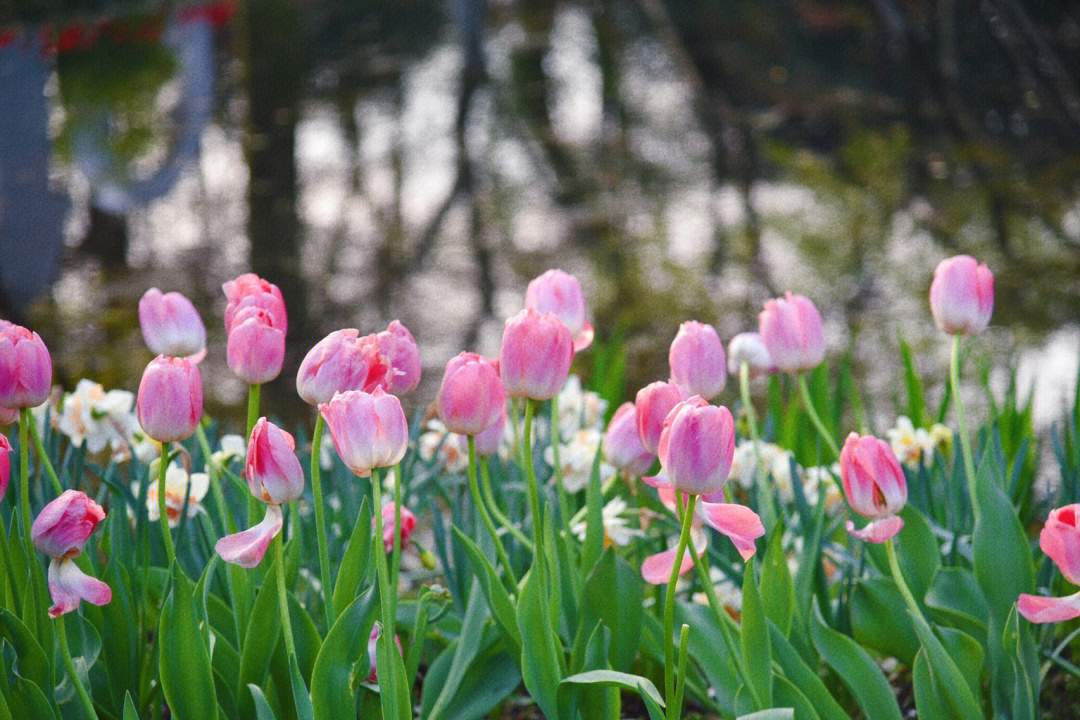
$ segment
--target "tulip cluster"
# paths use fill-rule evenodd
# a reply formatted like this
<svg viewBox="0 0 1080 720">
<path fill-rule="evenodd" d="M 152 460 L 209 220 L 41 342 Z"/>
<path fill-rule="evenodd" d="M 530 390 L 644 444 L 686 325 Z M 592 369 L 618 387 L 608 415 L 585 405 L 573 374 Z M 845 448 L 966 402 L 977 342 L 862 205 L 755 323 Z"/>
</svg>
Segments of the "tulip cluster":
<svg viewBox="0 0 1080 720">
<path fill-rule="evenodd" d="M 41 553 L 51 558 L 48 573 L 48 585 L 54 604 L 49 610 L 49 616 L 55 618 L 78 608 L 82 599 L 99 606 L 111 601 L 111 589 L 107 584 L 83 573 L 73 560 L 81 554 L 89 537 L 106 515 L 103 509 L 83 492 L 67 490 L 47 505 L 32 523 L 31 532 L 33 546 Z"/>
<path fill-rule="evenodd" d="M 222 285 L 227 301 L 225 316 L 225 326 L 227 337 L 227 364 L 234 373 L 250 385 L 261 385 L 279 376 L 284 361 L 287 314 L 282 293 L 277 286 L 253 274 L 246 274 Z"/>
</svg>

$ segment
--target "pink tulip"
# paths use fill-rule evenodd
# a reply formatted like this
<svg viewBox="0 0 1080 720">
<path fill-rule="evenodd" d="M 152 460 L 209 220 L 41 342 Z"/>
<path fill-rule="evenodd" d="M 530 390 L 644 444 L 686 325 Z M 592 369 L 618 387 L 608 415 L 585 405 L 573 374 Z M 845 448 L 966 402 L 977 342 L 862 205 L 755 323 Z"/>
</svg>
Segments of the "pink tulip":
<svg viewBox="0 0 1080 720">
<path fill-rule="evenodd" d="M 759 330 L 770 357 L 780 371 L 791 373 L 812 369 L 824 361 L 825 345 L 821 317 L 813 303 L 805 297 L 787 292 L 783 298 L 768 300 L 759 316 Z"/>
<path fill-rule="evenodd" d="M 758 515 L 749 508 L 735 503 L 710 502 L 700 498 L 695 507 L 695 516 L 692 521 L 695 528 L 706 525 L 726 536 L 732 541 L 743 560 L 747 560 L 755 554 L 756 550 L 755 540 L 765 534 L 765 529 Z M 658 487 L 658 497 L 665 506 L 674 513 L 676 490 L 669 485 Z M 684 493 L 679 493 L 683 509 L 687 507 L 688 496 Z M 669 562 L 668 567 L 669 573 L 671 566 Z"/>
<path fill-rule="evenodd" d="M 398 398 L 377 388 L 373 394 L 355 390 L 337 394 L 330 402 L 319 405 L 319 410 L 328 424 L 335 447 L 339 455 L 352 472 L 361 477 L 366 477 L 376 468 L 392 466 L 399 462 L 405 454 L 409 441 L 407 421 Z"/>
<path fill-rule="evenodd" d="M 54 559 L 71 559 L 80 555 L 89 536 L 106 515 L 102 507 L 88 497 L 85 493 L 73 490 L 67 490 L 45 506 L 33 522 L 31 528 L 31 537 L 34 547 L 40 552 Z"/>
<path fill-rule="evenodd" d="M 897 516 L 907 502 L 907 488 L 905 476 L 889 443 L 869 435 L 861 436 L 853 432 L 847 437 L 841 452 L 840 459 L 842 486 L 849 504 L 856 513 L 873 521 L 859 531 L 850 520 L 847 525 L 848 531 L 855 537 L 871 543 L 882 543 L 896 535 L 903 528 L 903 520 Z"/>
<path fill-rule="evenodd" d="M 2 501 L 9 483 L 11 467 L 9 454 L 12 452 L 12 447 L 6 435 L 0 433 L 0 501 Z"/>
<path fill-rule="evenodd" d="M 188 357 L 195 362 L 200 362 L 206 355 L 206 330 L 198 312 L 189 299 L 177 292 L 162 293 L 157 287 L 148 290 L 139 301 L 138 312 L 144 341 L 152 352 L 165 356 Z"/>
<path fill-rule="evenodd" d="M 642 443 L 638 430 L 637 411 L 635 403 L 626 402 L 617 409 L 606 430 L 602 444 L 604 456 L 610 464 L 623 470 L 631 476 L 642 476 L 649 470 L 656 456 L 647 450 Z"/>
<path fill-rule="evenodd" d="M 531 281 L 527 287 L 526 298 L 526 307 L 541 313 L 554 313 L 565 324 L 573 338 L 574 352 L 582 352 L 593 342 L 594 332 L 592 325 L 588 322 L 585 298 L 579 282 L 576 277 L 559 269 L 551 269 Z"/>
<path fill-rule="evenodd" d="M 244 531 L 223 537 L 215 544 L 215 550 L 224 561 L 246 568 L 256 567 L 261 561 L 271 541 L 282 529 L 283 515 L 280 505 L 268 503 L 263 520 L 256 525 Z"/>
<path fill-rule="evenodd" d="M 374 336 L 359 337 L 357 329 L 341 329 L 333 332 L 317 343 L 307 354 L 301 364 L 297 376 L 297 390 L 302 399 L 312 405 L 329 402 L 336 393 L 357 390 L 371 392 L 377 387 L 387 385 L 390 369 L 390 359 Z"/>
<path fill-rule="evenodd" d="M 734 420 L 726 407 L 711 405 L 701 397 L 695 396 L 675 406 L 665 420 L 658 448 L 658 454 L 667 480 L 678 491 L 698 495 L 719 493 L 727 480 L 734 454 Z"/>
<path fill-rule="evenodd" d="M 421 362 L 417 343 L 407 328 L 395 319 L 387 328 L 376 336 L 379 348 L 389 360 L 392 370 L 388 375 L 388 391 L 398 396 L 410 393 L 418 386 L 421 376 Z"/>
<path fill-rule="evenodd" d="M 188 438 L 193 434 L 202 416 L 203 404 L 203 391 L 201 375 L 197 364 L 188 359 L 159 356 L 148 364 L 142 376 L 137 397 L 137 417 L 144 432 L 151 438 L 162 443 L 174 442 Z"/>
<path fill-rule="evenodd" d="M 556 314 L 543 313 L 527 308 L 505 322 L 499 361 L 499 367 L 506 393 L 513 397 L 525 397 L 537 400 L 548 400 L 554 397 L 566 382 L 574 352 L 570 332 Z"/>
<path fill-rule="evenodd" d="M 726 383 L 727 375 L 724 349 L 716 330 L 710 325 L 694 321 L 687 321 L 682 323 L 670 347 L 669 354 L 669 363 L 672 383 L 678 387 L 684 398 L 697 395 L 709 400 L 720 394 Z"/>
<path fill-rule="evenodd" d="M 223 284 L 222 288 L 227 298 L 227 306 L 225 316 L 225 325 L 227 334 L 231 333 L 238 314 L 249 307 L 253 307 L 267 311 L 273 319 L 272 325 L 283 333 L 287 332 L 287 315 L 282 293 L 277 286 L 252 273 L 248 273 Z"/>
<path fill-rule="evenodd" d="M 1051 511 L 1045 525 L 1040 534 L 1040 548 L 1056 565 L 1064 578 L 1074 585 L 1080 585 L 1080 504 L 1071 504 Z M 1059 622 L 1080 617 L 1080 592 L 1064 597 L 1049 597 L 1021 594 L 1018 599 L 1018 612 L 1030 621 L 1036 623 Z"/>
<path fill-rule="evenodd" d="M 382 507 L 383 542 L 385 552 L 389 553 L 393 551 L 394 538 L 395 506 L 393 502 L 389 502 Z M 400 547 L 405 548 L 417 524 L 417 517 L 406 507 L 402 506 L 401 513 L 401 538 Z M 376 526 L 375 518 L 372 518 L 372 529 L 375 530 Z"/>
<path fill-rule="evenodd" d="M 665 420 L 668 414 L 681 400 L 681 393 L 673 384 L 658 381 L 650 384 L 638 391 L 635 401 L 638 433 L 643 446 L 648 452 L 653 454 L 657 452 Z"/>
<path fill-rule="evenodd" d="M 44 403 L 48 398 L 51 387 L 52 367 L 50 354 L 38 334 L 20 326 L 9 324 L 0 331 L 0 405 L 10 409 L 35 407 Z"/>
<path fill-rule="evenodd" d="M 673 548 L 648 557 L 643 561 L 641 571 L 643 578 L 647 583 L 655 585 L 665 585 L 669 582 L 672 569 L 674 565 L 677 548 Z M 688 552 L 684 552 L 679 571 L 679 576 L 687 573 L 693 566 L 693 560 Z"/>
<path fill-rule="evenodd" d="M 258 420 L 253 429 L 248 445 L 245 472 L 245 478 L 253 496 L 268 504 L 285 504 L 301 497 L 306 479 L 300 462 L 295 453 L 295 442 L 292 435 L 262 417 Z"/>
<path fill-rule="evenodd" d="M 776 370 L 771 358 L 760 333 L 754 332 L 744 332 L 736 335 L 730 342 L 728 348 L 728 369 L 734 375 L 738 375 L 741 371 L 742 364 L 746 363 L 748 367 L 748 372 L 751 379 L 769 374 Z"/>
<path fill-rule="evenodd" d="M 505 432 L 507 417 L 506 409 L 504 404 L 497 420 L 475 436 L 475 449 L 478 456 L 485 457 L 491 456 L 497 453 L 501 445 Z"/>
<path fill-rule="evenodd" d="M 48 611 L 49 618 L 55 618 L 78 609 L 82 599 L 99 606 L 107 604 L 111 601 L 111 589 L 108 584 L 85 574 L 72 559 L 53 559 L 49 564 L 47 580 L 49 591 L 54 604 Z"/>
<path fill-rule="evenodd" d="M 285 351 L 285 332 L 275 324 L 274 316 L 267 310 L 248 306 L 234 317 L 232 328 L 228 333 L 227 354 L 227 363 L 232 371 L 250 385 L 259 385 L 273 380 L 281 372 Z"/>
<path fill-rule="evenodd" d="M 475 353 L 462 352 L 448 362 L 442 383 L 438 394 L 437 407 L 438 416 L 451 432 L 467 435 L 477 435 L 497 422 L 501 413 L 505 413 L 505 393 L 499 373 L 493 362 Z"/>
<path fill-rule="evenodd" d="M 369 655 L 370 671 L 368 679 L 369 684 L 377 682 L 377 643 L 378 639 L 381 635 L 381 627 L 375 623 L 369 636 L 368 651 Z M 394 639 L 400 653 L 401 651 L 401 644 L 399 638 L 395 635 Z"/>
<path fill-rule="evenodd" d="M 935 270 L 930 290 L 930 305 L 935 322 L 942 331 L 952 334 L 978 334 L 987 327 L 992 314 L 994 297 L 994 277 L 985 263 L 979 264 L 972 256 L 960 255 L 942 261 Z"/>
</svg>

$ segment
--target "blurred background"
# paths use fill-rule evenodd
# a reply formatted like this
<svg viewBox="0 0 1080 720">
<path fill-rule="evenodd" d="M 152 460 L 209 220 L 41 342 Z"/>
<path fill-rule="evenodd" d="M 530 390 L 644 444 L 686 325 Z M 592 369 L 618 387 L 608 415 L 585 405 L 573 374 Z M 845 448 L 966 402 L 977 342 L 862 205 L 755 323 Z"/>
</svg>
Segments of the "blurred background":
<svg viewBox="0 0 1080 720">
<path fill-rule="evenodd" d="M 38 330 L 52 350 L 58 381 L 70 390 L 82 376 L 132 391 L 149 356 L 138 331 L 137 300 L 149 286 L 182 291 L 198 305 L 210 334 L 210 353 L 203 365 L 209 411 L 238 420 L 246 390 L 225 367 L 222 282 L 251 269 L 281 286 L 289 308 L 288 356 L 282 377 L 263 392 L 269 409 L 290 420 L 309 416 L 294 392 L 295 369 L 311 344 L 338 326 L 374 332 L 399 317 L 420 341 L 426 376 L 412 407 L 432 400 L 446 359 L 465 347 L 495 354 L 504 318 L 520 309 L 527 280 L 554 265 L 580 276 L 602 345 L 626 349 L 626 391 L 666 375 L 667 346 L 682 319 L 714 322 L 724 339 L 755 325 L 762 300 L 788 289 L 809 295 L 823 312 L 833 359 L 849 353 L 855 373 L 880 412 L 900 390 L 899 335 L 913 345 L 920 374 L 939 383 L 949 347 L 933 326 L 925 298 L 934 266 L 945 256 L 967 251 L 992 266 L 998 282 L 994 318 L 978 349 L 1000 383 L 1014 367 L 1024 388 L 1035 382 L 1037 423 L 1057 419 L 1076 374 L 1080 310 L 1080 6 L 1046 0 L 777 0 L 275 0 L 173 3 L 90 0 L 0 0 L 0 315 Z"/>
</svg>

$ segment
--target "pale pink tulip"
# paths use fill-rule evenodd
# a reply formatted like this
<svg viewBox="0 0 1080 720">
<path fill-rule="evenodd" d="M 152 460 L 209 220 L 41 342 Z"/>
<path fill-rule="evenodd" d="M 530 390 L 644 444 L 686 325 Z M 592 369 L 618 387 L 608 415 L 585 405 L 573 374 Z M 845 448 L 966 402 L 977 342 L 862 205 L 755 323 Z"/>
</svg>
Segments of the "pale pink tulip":
<svg viewBox="0 0 1080 720">
<path fill-rule="evenodd" d="M 70 559 L 80 555 L 89 536 L 106 515 L 103 508 L 81 491 L 67 490 L 45 506 L 33 522 L 31 528 L 31 537 L 34 547 L 40 552 L 55 559 Z"/>
<path fill-rule="evenodd" d="M 507 417 L 506 409 L 504 404 L 497 420 L 475 436 L 475 449 L 478 456 L 485 457 L 490 456 L 495 454 L 499 451 L 505 432 Z"/>
<path fill-rule="evenodd" d="M 222 288 L 228 301 L 225 316 L 225 325 L 227 334 L 231 332 L 236 321 L 236 316 L 245 309 L 253 307 L 267 311 L 273 318 L 273 326 L 280 329 L 283 333 L 287 332 L 287 315 L 282 293 L 278 287 L 253 273 L 248 273 L 223 284 Z"/>
<path fill-rule="evenodd" d="M 361 337 L 356 329 L 343 329 L 332 332 L 314 346 L 307 354 L 301 364 L 297 376 L 297 390 L 302 399 L 309 404 L 316 405 L 329 402 L 336 393 L 357 390 L 372 392 L 376 387 L 388 385 L 391 372 L 390 359 L 379 341 L 372 335 Z"/>
<path fill-rule="evenodd" d="M 285 352 L 285 332 L 274 324 L 274 316 L 264 309 L 249 307 L 238 313 L 228 334 L 227 349 L 227 363 L 231 370 L 249 385 L 260 385 L 275 379 L 281 371 Z"/>
<path fill-rule="evenodd" d="M 332 439 L 340 457 L 353 473 L 361 477 L 366 477 L 376 468 L 392 466 L 399 462 L 406 452 L 409 439 L 407 422 L 398 398 L 377 388 L 374 393 L 352 391 L 337 394 L 329 403 L 320 404 L 319 411 L 325 419 L 330 430 Z"/>
<path fill-rule="evenodd" d="M 197 365 L 189 359 L 160 356 L 149 363 L 142 376 L 137 397 L 137 417 L 144 432 L 151 438 L 163 444 L 186 439 L 193 434 L 202 416 L 203 404 L 203 390 L 200 371 Z"/>
<path fill-rule="evenodd" d="M 935 322 L 942 331 L 952 334 L 978 334 L 986 328 L 992 315 L 994 296 L 994 277 L 985 263 L 979 264 L 972 256 L 960 255 L 942 261 L 935 270 L 930 290 L 930 305 Z"/>
<path fill-rule="evenodd" d="M 793 373 L 812 369 L 824 361 L 825 345 L 821 317 L 813 303 L 805 297 L 787 292 L 783 298 L 768 300 L 759 316 L 759 330 L 770 357 L 778 369 L 784 372 Z"/>
<path fill-rule="evenodd" d="M 726 407 L 711 405 L 701 397 L 695 396 L 681 402 L 672 409 L 665 420 L 658 447 L 658 453 L 666 478 L 676 490 L 690 494 L 705 495 L 720 492 L 728 477 L 734 453 L 734 420 Z"/>
<path fill-rule="evenodd" d="M 684 398 L 697 395 L 709 400 L 720 394 L 726 384 L 727 374 L 724 348 L 716 331 L 712 326 L 694 321 L 685 321 L 680 327 L 669 349 L 669 364 L 671 375 L 671 382 L 678 387 Z"/>
<path fill-rule="evenodd" d="M 506 321 L 499 359 L 499 367 L 506 394 L 515 397 L 525 397 L 537 400 L 548 400 L 556 395 L 566 382 L 574 352 L 570 332 L 557 315 L 550 313 L 541 313 L 528 308 Z"/>
<path fill-rule="evenodd" d="M 422 369 L 418 346 L 414 338 L 407 328 L 396 319 L 389 324 L 388 328 L 376 336 L 378 345 L 383 354 L 389 359 L 391 370 L 388 374 L 388 392 L 400 396 L 411 392 L 419 385 Z"/>
<path fill-rule="evenodd" d="M 574 352 L 582 352 L 592 343 L 594 336 L 594 329 L 587 319 L 587 309 L 583 291 L 576 277 L 559 269 L 551 269 L 531 281 L 526 290 L 526 307 L 541 313 L 555 313 L 565 325 L 573 338 Z"/>
<path fill-rule="evenodd" d="M 263 417 L 258 420 L 253 428 L 248 445 L 245 470 L 245 478 L 253 496 L 268 504 L 283 504 L 298 499 L 303 493 L 305 478 L 300 462 L 295 453 L 295 441 L 291 435 Z"/>
<path fill-rule="evenodd" d="M 467 435 L 477 435 L 493 425 L 505 411 L 505 393 L 498 369 L 493 362 L 475 353 L 462 352 L 448 362 L 437 400 L 437 410 L 439 418 L 451 432 Z"/>
<path fill-rule="evenodd" d="M 38 334 L 20 326 L 8 324 L 0 330 L 0 405 L 10 409 L 37 407 L 47 400 L 51 389 L 52 373 L 51 357 L 48 350 Z"/>
<path fill-rule="evenodd" d="M 861 436 L 853 432 L 847 438 L 841 452 L 840 459 L 842 487 L 849 504 L 855 512 L 873 521 L 861 529 L 856 529 L 853 523 L 849 521 L 847 527 L 852 535 L 867 542 L 882 543 L 896 535 L 903 528 L 903 520 L 897 516 L 907 502 L 907 487 L 904 473 L 889 443 L 869 435 Z"/>
<path fill-rule="evenodd" d="M 146 344 L 154 354 L 178 357 L 187 357 L 195 362 L 200 362 L 206 355 L 206 330 L 199 313 L 188 298 L 177 292 L 162 293 L 157 287 L 148 290 L 139 301 L 138 311 L 141 329 Z"/>
<path fill-rule="evenodd" d="M 626 402 L 617 409 L 611 420 L 605 433 L 602 446 L 604 455 L 609 463 L 632 476 L 642 476 L 649 470 L 655 459 L 655 455 L 647 450 L 642 443 L 638 430 L 637 411 L 634 403 Z"/>
<path fill-rule="evenodd" d="M 101 606 L 111 602 L 111 587 L 104 582 L 83 573 L 73 559 L 52 559 L 49 565 L 47 579 L 49 592 L 54 604 L 48 611 L 49 618 L 57 618 L 78 608 L 82 600 Z"/>
<path fill-rule="evenodd" d="M 653 455 L 657 452 L 665 420 L 668 414 L 681 400 L 681 393 L 673 384 L 656 381 L 637 391 L 635 402 L 639 437 L 644 448 Z"/>
</svg>

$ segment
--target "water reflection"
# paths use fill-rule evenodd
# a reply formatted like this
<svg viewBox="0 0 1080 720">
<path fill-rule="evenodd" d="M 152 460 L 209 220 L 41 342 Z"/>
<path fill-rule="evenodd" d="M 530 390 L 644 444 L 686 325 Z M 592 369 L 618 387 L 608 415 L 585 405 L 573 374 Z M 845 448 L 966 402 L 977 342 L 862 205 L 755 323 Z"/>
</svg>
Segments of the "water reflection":
<svg viewBox="0 0 1080 720">
<path fill-rule="evenodd" d="M 444 361 L 464 345 L 495 352 L 504 316 L 518 310 L 526 279 L 554 263 L 582 276 L 601 336 L 623 333 L 628 343 L 630 387 L 663 375 L 667 341 L 685 316 L 715 322 L 726 338 L 752 323 L 763 298 L 787 287 L 813 296 L 826 312 L 831 346 L 838 354 L 853 346 L 855 364 L 885 412 L 894 392 L 892 366 L 898 328 L 919 351 L 922 373 L 941 373 L 943 357 L 924 302 L 931 270 L 946 253 L 973 252 L 996 268 L 999 298 L 990 340 L 999 364 L 1078 316 L 1080 285 L 1080 24 L 1075 11 L 1045 3 L 940 3 L 932 14 L 902 2 L 703 3 L 663 0 L 565 2 L 263 0 L 256 3 L 187 4 L 169 13 L 103 5 L 95 15 L 56 16 L 41 7 L 0 25 L 0 312 L 38 327 L 54 352 L 59 378 L 70 387 L 79 376 L 130 389 L 148 356 L 138 335 L 135 301 L 150 284 L 188 293 L 206 317 L 212 350 L 204 368 L 211 410 L 238 409 L 244 390 L 225 368 L 220 283 L 250 268 L 281 285 L 290 308 L 287 370 L 267 394 L 273 407 L 292 419 L 301 412 L 290 379 L 308 345 L 344 324 L 370 331 L 399 316 L 420 340 L 428 376 L 418 398 L 430 397 Z M 1052 335 L 1039 362 L 1075 363 L 1068 330 Z"/>
</svg>

